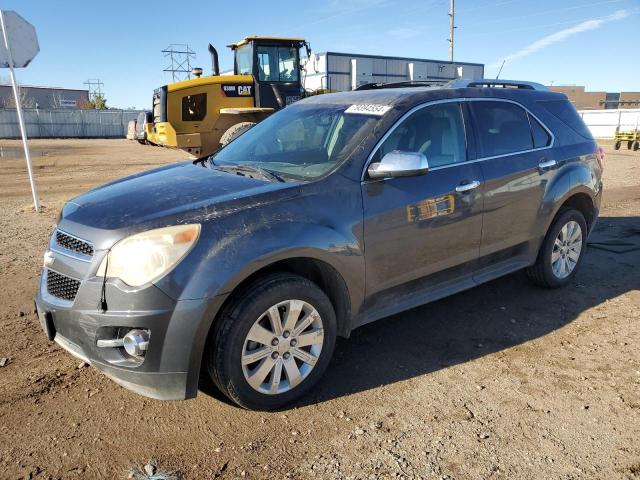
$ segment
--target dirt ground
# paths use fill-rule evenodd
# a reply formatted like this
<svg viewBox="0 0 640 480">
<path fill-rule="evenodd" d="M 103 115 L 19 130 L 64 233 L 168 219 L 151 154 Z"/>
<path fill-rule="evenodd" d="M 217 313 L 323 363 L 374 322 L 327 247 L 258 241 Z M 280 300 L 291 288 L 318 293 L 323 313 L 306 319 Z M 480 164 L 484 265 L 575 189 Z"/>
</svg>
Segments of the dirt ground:
<svg viewBox="0 0 640 480">
<path fill-rule="evenodd" d="M 120 387 L 47 341 L 38 324 L 32 305 L 45 247 L 63 201 L 99 183 L 184 157 L 181 153 L 119 140 L 34 140 L 36 182 L 45 208 L 42 214 L 32 212 L 24 161 L 10 153 L 19 143 L 0 141 L 0 281 L 0 356 L 9 360 L 0 370 L 0 478 L 126 478 L 128 469 L 154 458 L 164 468 L 181 472 L 186 479 L 239 478 L 396 478 L 483 479 L 491 478 L 640 479 L 640 154 L 606 147 L 605 194 L 601 217 L 584 263 L 572 286 L 554 291 L 534 288 L 519 273 L 356 330 L 349 340 L 339 340 L 333 362 L 321 383 L 302 403 L 276 414 L 244 411 L 204 393 L 187 402 L 162 402 L 143 398 Z"/>
</svg>

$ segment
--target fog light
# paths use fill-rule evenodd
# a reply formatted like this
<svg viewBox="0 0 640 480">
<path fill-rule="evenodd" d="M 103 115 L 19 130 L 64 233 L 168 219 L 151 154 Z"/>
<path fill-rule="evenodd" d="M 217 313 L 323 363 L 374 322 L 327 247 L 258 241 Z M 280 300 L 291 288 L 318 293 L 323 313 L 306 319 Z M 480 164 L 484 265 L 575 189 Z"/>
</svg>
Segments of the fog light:
<svg viewBox="0 0 640 480">
<path fill-rule="evenodd" d="M 144 356 L 148 347 L 150 334 L 148 330 L 137 329 L 133 329 L 126 334 L 123 339 L 123 346 L 125 350 L 129 355 L 139 357 Z"/>
</svg>

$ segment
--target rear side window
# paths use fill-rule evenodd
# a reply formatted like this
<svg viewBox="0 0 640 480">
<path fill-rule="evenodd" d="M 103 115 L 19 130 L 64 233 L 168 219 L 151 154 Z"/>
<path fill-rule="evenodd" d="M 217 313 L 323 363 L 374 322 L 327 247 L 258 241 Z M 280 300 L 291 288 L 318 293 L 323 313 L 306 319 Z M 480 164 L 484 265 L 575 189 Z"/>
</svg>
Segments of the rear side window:
<svg viewBox="0 0 640 480">
<path fill-rule="evenodd" d="M 522 108 L 512 103 L 495 101 L 476 101 L 471 103 L 474 115 L 480 150 L 481 157 L 489 157 L 519 152 L 533 149 L 533 141 L 527 112 Z"/>
<path fill-rule="evenodd" d="M 592 140 L 593 136 L 584 122 L 572 104 L 567 100 L 555 100 L 551 101 L 543 101 L 537 102 L 543 107 L 573 130 L 580 135 L 588 139 Z"/>
<path fill-rule="evenodd" d="M 531 128 L 533 139 L 534 144 L 534 148 L 542 148 L 551 145 L 551 137 L 547 130 L 531 115 L 529 115 L 529 120 Z"/>
<path fill-rule="evenodd" d="M 202 94 L 188 95 L 182 98 L 182 121 L 199 121 L 204 119 L 206 115 L 206 109 L 207 93 L 200 93 Z"/>
</svg>

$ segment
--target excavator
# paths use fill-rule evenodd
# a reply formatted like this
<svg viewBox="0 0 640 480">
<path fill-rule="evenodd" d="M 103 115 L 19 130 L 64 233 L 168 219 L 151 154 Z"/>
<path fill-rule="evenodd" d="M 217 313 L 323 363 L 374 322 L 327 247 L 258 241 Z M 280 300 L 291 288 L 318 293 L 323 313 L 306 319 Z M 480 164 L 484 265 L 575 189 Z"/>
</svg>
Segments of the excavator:
<svg viewBox="0 0 640 480">
<path fill-rule="evenodd" d="M 310 54 L 310 45 L 302 38 L 293 38 L 249 36 L 238 42 L 227 46 L 234 51 L 234 74 L 220 74 L 217 50 L 210 44 L 208 48 L 212 63 L 212 75 L 203 77 L 201 68 L 192 69 L 195 78 L 166 85 L 155 90 L 153 96 L 153 122 L 148 128 L 147 139 L 152 144 L 181 149 L 196 157 L 209 155 L 274 112 L 300 99 L 304 94 L 301 77 L 300 51 L 304 46 L 308 58 Z"/>
</svg>

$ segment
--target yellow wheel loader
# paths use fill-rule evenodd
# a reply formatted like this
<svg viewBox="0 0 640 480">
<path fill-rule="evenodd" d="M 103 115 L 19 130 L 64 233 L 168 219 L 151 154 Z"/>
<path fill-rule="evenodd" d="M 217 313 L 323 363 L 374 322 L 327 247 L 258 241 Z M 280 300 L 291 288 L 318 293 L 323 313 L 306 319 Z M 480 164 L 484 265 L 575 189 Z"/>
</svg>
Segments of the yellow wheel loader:
<svg viewBox="0 0 640 480">
<path fill-rule="evenodd" d="M 148 136 L 149 143 L 181 149 L 197 157 L 210 154 L 275 111 L 301 98 L 304 92 L 301 81 L 300 48 L 305 47 L 309 55 L 309 45 L 304 39 L 296 38 L 262 37 L 253 36 L 228 46 L 234 51 L 234 75 L 220 75 L 217 50 L 210 44 L 209 49 L 212 61 L 212 76 L 202 76 L 202 69 L 193 69 L 196 78 L 166 85 L 155 90 L 153 96 L 153 124 Z"/>
</svg>

